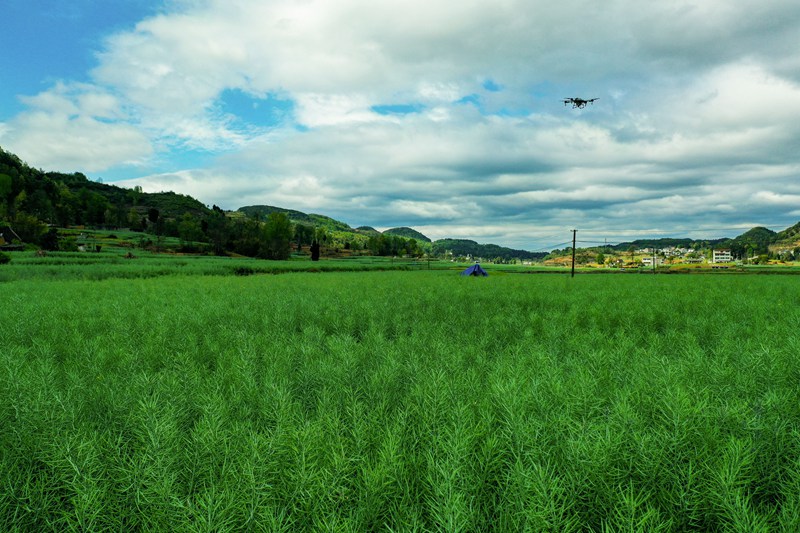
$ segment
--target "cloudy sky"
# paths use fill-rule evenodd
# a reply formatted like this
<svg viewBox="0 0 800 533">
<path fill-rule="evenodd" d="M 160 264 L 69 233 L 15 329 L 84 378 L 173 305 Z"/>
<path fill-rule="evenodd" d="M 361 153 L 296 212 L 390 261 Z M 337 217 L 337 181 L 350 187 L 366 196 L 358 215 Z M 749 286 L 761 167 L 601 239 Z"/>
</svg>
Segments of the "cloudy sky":
<svg viewBox="0 0 800 533">
<path fill-rule="evenodd" d="M 546 249 L 569 240 L 573 227 L 584 242 L 659 236 L 732 237 L 757 224 L 779 230 L 800 221 L 800 6 L 796 0 L 599 1 L 498 0 L 3 0 L 3 30 L 0 34 L 0 145 L 39 169 L 82 172 L 96 180 L 153 191 L 173 190 L 228 209 L 260 203 L 324 214 L 357 226 L 410 226 L 433 238 L 466 238 L 532 250 Z M 563 97 L 600 98 L 583 110 L 563 105 Z"/>
</svg>

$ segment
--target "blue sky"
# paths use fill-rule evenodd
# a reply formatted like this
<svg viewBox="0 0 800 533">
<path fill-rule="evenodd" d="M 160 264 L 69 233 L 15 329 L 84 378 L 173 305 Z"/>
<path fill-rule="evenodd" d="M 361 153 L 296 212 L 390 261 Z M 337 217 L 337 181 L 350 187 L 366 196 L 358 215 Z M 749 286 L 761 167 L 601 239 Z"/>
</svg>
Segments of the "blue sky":
<svg viewBox="0 0 800 533">
<path fill-rule="evenodd" d="M 0 86 L 0 111 L 5 118 L 22 111 L 24 106 L 18 101 L 17 95 L 31 95 L 47 89 L 57 80 L 90 81 L 89 71 L 96 65 L 95 52 L 101 48 L 104 37 L 113 32 L 131 29 L 136 21 L 150 14 L 152 10 L 148 1 L 126 0 L 111 2 L 96 0 L 72 0 L 68 2 L 53 0 L 3 0 L 3 30 L 0 34 L 0 69 L 3 73 L 3 82 Z"/>
<path fill-rule="evenodd" d="M 432 238 L 456 237 L 529 249 L 544 249 L 567 240 L 575 227 L 585 239 L 614 242 L 636 237 L 663 236 L 713 237 L 737 234 L 755 224 L 781 229 L 800 220 L 800 54 L 800 6 L 788 0 L 634 2 L 507 0 L 491 2 L 472 0 L 169 0 L 74 1 L 4 0 L 0 52 L 0 145 L 40 169 L 83 172 L 91 178 L 152 191 L 173 190 L 228 209 L 261 203 L 329 215 L 355 226 L 412 226 Z M 565 96 L 599 97 L 593 105 L 578 111 L 562 103 Z"/>
</svg>

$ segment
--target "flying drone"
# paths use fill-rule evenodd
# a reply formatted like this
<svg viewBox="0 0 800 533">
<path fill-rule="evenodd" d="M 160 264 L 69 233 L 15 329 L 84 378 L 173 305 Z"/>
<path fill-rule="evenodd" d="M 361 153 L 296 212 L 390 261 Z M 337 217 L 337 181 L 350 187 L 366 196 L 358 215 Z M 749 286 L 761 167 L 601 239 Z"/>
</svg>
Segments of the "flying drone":
<svg viewBox="0 0 800 533">
<path fill-rule="evenodd" d="M 565 98 L 563 101 L 565 106 L 570 103 L 572 104 L 572 109 L 576 108 L 580 109 L 585 108 L 587 104 L 590 104 L 599 98 L 585 99 L 579 98 Z"/>
</svg>

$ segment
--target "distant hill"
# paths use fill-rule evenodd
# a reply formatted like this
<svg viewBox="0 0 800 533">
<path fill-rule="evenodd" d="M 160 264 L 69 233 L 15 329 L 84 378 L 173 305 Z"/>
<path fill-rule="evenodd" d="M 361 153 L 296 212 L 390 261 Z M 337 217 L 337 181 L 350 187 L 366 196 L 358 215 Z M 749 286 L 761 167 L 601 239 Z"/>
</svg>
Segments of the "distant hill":
<svg viewBox="0 0 800 533">
<path fill-rule="evenodd" d="M 639 239 L 608 246 L 610 249 L 618 251 L 627 251 L 631 246 L 637 249 L 650 248 L 654 248 L 658 249 L 670 247 L 683 248 L 694 248 L 698 247 L 705 248 L 717 246 L 729 239 L 696 240 L 687 238 L 660 238 L 658 239 Z"/>
<path fill-rule="evenodd" d="M 746 242 L 754 242 L 767 244 L 773 242 L 773 241 L 777 235 L 777 233 L 764 227 L 754 227 L 743 234 L 733 239 L 733 241 Z"/>
<path fill-rule="evenodd" d="M 789 245 L 797 243 L 800 239 L 800 221 L 794 225 L 788 228 L 777 233 L 774 238 L 774 244 L 782 244 Z"/>
<path fill-rule="evenodd" d="M 724 242 L 723 246 L 730 248 L 731 252 L 734 257 L 741 257 L 766 254 L 769 252 L 769 247 L 776 239 L 777 233 L 764 227 L 754 227 L 743 234 Z"/>
<path fill-rule="evenodd" d="M 370 236 L 375 236 L 380 235 L 381 232 L 370 226 L 359 226 L 359 227 L 355 229 L 360 233 Z"/>
<path fill-rule="evenodd" d="M 339 231 L 356 233 L 354 229 L 345 223 L 323 215 L 315 214 L 307 214 L 299 211 L 278 207 L 263 205 L 250 206 L 240 207 L 237 211 L 245 214 L 248 216 L 257 216 L 261 218 L 266 218 L 270 213 L 277 212 L 286 214 L 292 222 L 322 227 L 331 231 Z"/>
<path fill-rule="evenodd" d="M 799 222 L 793 226 L 786 228 L 786 229 L 775 234 L 775 238 L 774 242 L 777 244 L 793 244 L 799 240 L 800 240 L 800 222 Z"/>
<path fill-rule="evenodd" d="M 672 246 L 676 247 L 700 249 L 717 248 L 730 248 L 734 257 L 740 258 L 749 255 L 756 255 L 767 254 L 771 245 L 781 242 L 790 245 L 800 238 L 800 222 L 791 227 L 778 233 L 763 227 L 755 227 L 734 238 L 709 239 L 701 240 L 668 238 L 654 239 L 640 239 L 615 245 L 610 247 L 617 251 L 624 251 L 632 246 L 638 249 L 643 248 L 663 248 Z"/>
<path fill-rule="evenodd" d="M 308 223 L 312 223 L 310 216 L 302 212 L 289 209 L 263 205 L 250 206 L 240 207 L 237 211 L 251 217 L 265 218 L 270 214 L 274 212 L 284 213 L 289 216 L 290 220 Z"/>
<path fill-rule="evenodd" d="M 22 161 L 15 155 L 0 148 L 0 206 L 8 206 L 8 216 L 13 216 L 17 205 L 22 206 L 22 211 L 46 223 L 60 226 L 77 225 L 128 227 L 133 224 L 133 219 L 147 216 L 149 209 L 158 209 L 160 218 L 165 221 L 176 220 L 186 212 L 198 217 L 206 217 L 213 211 L 192 197 L 172 192 L 144 193 L 139 189 L 130 189 L 90 180 L 82 173 L 45 172 L 34 168 Z"/>
<path fill-rule="evenodd" d="M 385 230 L 382 234 L 394 235 L 406 238 L 410 238 L 427 243 L 431 243 L 433 241 L 421 233 L 411 228 L 407 227 L 398 227 Z"/>
<path fill-rule="evenodd" d="M 210 208 L 191 196 L 170 192 L 146 193 L 139 188 L 130 189 L 91 180 L 81 173 L 46 172 L 34 168 L 0 147 L 0 212 L 4 212 L 4 218 L 15 219 L 19 211 L 39 221 L 57 226 L 126 227 L 136 230 L 161 232 L 167 236 L 179 236 L 182 231 L 188 241 L 213 241 L 214 250 L 242 248 L 241 239 L 235 231 L 221 232 L 220 222 L 223 211 L 216 206 Z M 330 232 L 335 242 L 363 249 L 378 237 L 412 239 L 436 255 L 448 251 L 460 256 L 469 255 L 491 259 L 499 258 L 540 259 L 547 253 L 513 249 L 461 239 L 444 239 L 433 242 L 423 234 L 409 227 L 392 228 L 383 233 L 370 226 L 361 226 L 355 229 L 346 223 L 327 216 L 267 205 L 243 206 L 226 218 L 233 224 L 251 217 L 263 220 L 272 212 L 285 213 L 294 224 L 325 229 Z M 734 238 L 696 240 L 685 238 L 639 239 L 610 246 L 613 250 L 626 251 L 631 247 L 641 248 L 673 246 L 700 249 L 729 247 L 736 258 L 751 254 L 762 255 L 779 247 L 795 247 L 800 245 L 800 222 L 777 233 L 764 227 L 755 227 Z M 36 242 L 38 229 L 28 223 L 30 235 L 20 235 L 24 241 Z M 158 225 L 153 225 L 152 210 L 158 210 Z M 21 221 L 15 220 L 17 233 L 23 232 Z M 555 255 L 565 250 L 553 250 Z"/>
<path fill-rule="evenodd" d="M 527 259 L 531 260 L 540 259 L 548 255 L 543 252 L 532 252 L 508 248 L 492 244 L 480 244 L 472 240 L 458 239 L 442 239 L 433 242 L 432 249 L 434 254 L 443 254 L 448 251 L 457 256 L 467 256 L 480 257 L 488 259 L 493 259 L 499 257 L 505 260 L 514 259 Z"/>
</svg>

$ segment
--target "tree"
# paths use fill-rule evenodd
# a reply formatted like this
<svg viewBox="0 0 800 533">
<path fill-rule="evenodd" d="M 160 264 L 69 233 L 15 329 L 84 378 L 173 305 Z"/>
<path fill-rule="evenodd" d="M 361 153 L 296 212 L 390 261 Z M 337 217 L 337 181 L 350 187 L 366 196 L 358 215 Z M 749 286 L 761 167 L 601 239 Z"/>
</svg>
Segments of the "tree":
<svg viewBox="0 0 800 533">
<path fill-rule="evenodd" d="M 285 213 L 277 212 L 270 213 L 264 227 L 264 245 L 262 248 L 262 255 L 269 259 L 278 260 L 285 260 L 290 257 L 291 249 L 291 242 L 293 234 L 293 229 L 289 218 Z"/>
<path fill-rule="evenodd" d="M 51 228 L 41 236 L 39 244 L 41 245 L 42 249 L 50 251 L 57 251 L 59 247 L 57 231 L 55 228 Z"/>
<path fill-rule="evenodd" d="M 306 224 L 299 224 L 299 223 L 294 226 L 294 237 L 298 252 L 303 245 L 311 245 L 314 241 L 315 230 L 313 226 Z"/>
<path fill-rule="evenodd" d="M 90 224 L 104 224 L 106 221 L 105 216 L 110 204 L 104 196 L 98 193 L 89 193 L 86 198 L 87 201 L 85 209 L 86 214 L 85 217 L 86 222 Z"/>
<path fill-rule="evenodd" d="M 159 220 L 160 214 L 159 210 L 155 208 L 149 208 L 148 211 L 148 219 L 152 224 L 156 224 Z"/>
<path fill-rule="evenodd" d="M 213 210 L 211 215 L 206 222 L 206 234 L 212 246 L 213 250 L 216 255 L 223 255 L 225 251 L 230 235 L 228 224 L 228 220 L 223 211 L 218 208 Z"/>
<path fill-rule="evenodd" d="M 605 263 L 605 255 L 601 252 L 599 252 L 596 257 L 595 259 L 596 263 L 600 265 L 604 265 Z"/>
<path fill-rule="evenodd" d="M 6 174 L 0 173 L 0 218 L 4 218 L 7 214 L 8 201 L 13 189 L 13 182 L 11 176 Z"/>
<path fill-rule="evenodd" d="M 18 213 L 24 213 L 27 208 L 27 193 L 23 189 L 14 199 L 12 208 L 11 213 L 12 217 L 16 218 Z"/>
<path fill-rule="evenodd" d="M 576 263 L 579 265 L 584 265 L 590 262 L 590 258 L 591 258 L 590 254 L 586 250 L 582 250 L 576 254 Z"/>
<path fill-rule="evenodd" d="M 142 187 L 138 185 L 133 187 L 128 193 L 128 194 L 131 199 L 133 206 L 137 205 L 143 193 Z"/>
<path fill-rule="evenodd" d="M 236 253 L 251 257 L 263 256 L 264 250 L 264 231 L 261 223 L 254 218 L 247 218 L 247 219 L 236 221 L 231 224 L 231 228 L 233 249 Z"/>
<path fill-rule="evenodd" d="M 46 229 L 46 226 L 35 217 L 26 213 L 18 213 L 14 222 L 14 231 L 24 243 L 34 243 L 39 242 L 40 237 Z"/>
<path fill-rule="evenodd" d="M 163 219 L 160 215 L 159 209 L 154 208 L 148 208 L 148 219 L 153 226 L 155 226 L 156 242 L 156 251 L 160 253 L 160 248 L 162 240 L 162 223 Z"/>
<path fill-rule="evenodd" d="M 56 224 L 63 226 L 74 224 L 80 225 L 84 223 L 84 213 L 85 209 L 83 206 L 81 197 L 75 192 L 71 190 L 67 184 L 63 183 L 58 183 L 55 195 L 54 205 Z"/>
<path fill-rule="evenodd" d="M 52 222 L 53 216 L 53 209 L 52 204 L 47 194 L 43 188 L 37 188 L 29 196 L 27 202 L 27 211 L 41 220 Z"/>
<path fill-rule="evenodd" d="M 131 230 L 136 231 L 141 230 L 141 220 L 138 213 L 136 209 L 131 208 L 127 216 L 127 222 Z"/>
<path fill-rule="evenodd" d="M 311 246 L 311 257 L 312 261 L 317 261 L 320 259 L 321 251 L 321 247 L 322 243 L 328 241 L 328 234 L 326 230 L 320 227 L 321 228 L 316 228 Z"/>
<path fill-rule="evenodd" d="M 8 202 L 8 196 L 12 193 L 13 187 L 13 182 L 12 177 L 4 173 L 0 173 L 0 202 Z"/>
<path fill-rule="evenodd" d="M 178 224 L 178 233 L 179 239 L 185 243 L 200 241 L 204 239 L 204 236 L 201 227 L 200 221 L 187 211 L 182 217 L 181 220 Z"/>
</svg>

